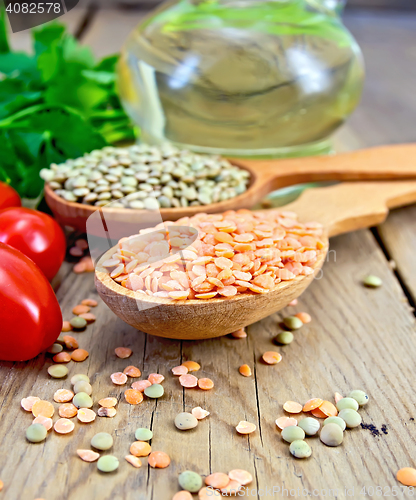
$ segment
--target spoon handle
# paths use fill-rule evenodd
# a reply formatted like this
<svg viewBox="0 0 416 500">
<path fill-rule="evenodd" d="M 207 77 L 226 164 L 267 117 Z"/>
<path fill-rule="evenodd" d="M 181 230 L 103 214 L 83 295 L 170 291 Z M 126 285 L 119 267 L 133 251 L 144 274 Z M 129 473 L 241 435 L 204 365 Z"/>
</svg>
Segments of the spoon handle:
<svg viewBox="0 0 416 500">
<path fill-rule="evenodd" d="M 328 187 L 306 189 L 299 198 L 280 209 L 296 212 L 302 221 L 316 221 L 321 223 L 327 228 L 329 237 L 373 226 L 382 223 L 386 218 L 390 209 L 416 203 L 416 181 L 396 181 L 392 182 L 376 182 L 342 183 Z"/>
<path fill-rule="evenodd" d="M 258 180 L 258 188 L 261 193 L 266 193 L 278 188 L 301 183 L 330 180 L 350 181 L 373 180 L 396 180 L 412 178 L 416 179 L 416 144 L 411 143 L 376 147 L 328 156 L 320 156 L 274 160 L 254 160 L 232 159 L 232 163 L 250 169 Z"/>
</svg>

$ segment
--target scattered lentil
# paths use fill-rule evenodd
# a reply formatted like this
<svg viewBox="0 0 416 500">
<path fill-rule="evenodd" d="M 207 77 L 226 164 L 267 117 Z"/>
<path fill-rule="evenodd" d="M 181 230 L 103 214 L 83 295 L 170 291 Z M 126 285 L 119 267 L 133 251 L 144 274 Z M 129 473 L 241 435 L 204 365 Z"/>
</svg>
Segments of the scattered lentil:
<svg viewBox="0 0 416 500">
<path fill-rule="evenodd" d="M 240 434 L 248 434 L 253 433 L 256 429 L 256 425 L 252 423 L 245 421 L 240 421 L 236 428 L 237 432 Z"/>
<path fill-rule="evenodd" d="M 71 403 L 65 403 L 60 406 L 58 410 L 59 416 L 63 418 L 71 418 L 77 415 L 78 409 Z"/>
<path fill-rule="evenodd" d="M 163 375 L 157 373 L 153 373 L 148 376 L 148 380 L 152 383 L 150 384 L 161 384 L 165 378 Z"/>
<path fill-rule="evenodd" d="M 182 366 L 185 366 L 188 370 L 188 372 L 192 372 L 200 370 L 201 367 L 200 366 L 197 362 L 191 361 L 186 361 L 182 363 Z"/>
<path fill-rule="evenodd" d="M 55 432 L 59 433 L 60 434 L 66 434 L 70 433 L 74 430 L 75 426 L 75 425 L 71 420 L 64 418 L 60 418 L 55 422 L 54 427 Z"/>
<path fill-rule="evenodd" d="M 367 404 L 369 400 L 368 396 L 364 391 L 360 390 L 352 390 L 348 395 L 349 398 L 353 398 L 354 399 L 358 402 L 359 406 L 363 406 Z"/>
<path fill-rule="evenodd" d="M 93 394 L 92 393 L 92 386 L 87 382 L 83 380 L 79 380 L 79 381 L 75 383 L 74 388 L 75 395 L 81 392 L 83 392 L 89 395 Z"/>
<path fill-rule="evenodd" d="M 279 344 L 286 345 L 290 344 L 294 339 L 294 336 L 292 332 L 288 331 L 282 331 L 284 332 L 280 332 L 275 338 L 275 342 Z"/>
<path fill-rule="evenodd" d="M 52 378 L 61 378 L 65 377 L 68 373 L 68 369 L 66 366 L 62 365 L 53 365 L 49 366 L 47 371 Z"/>
<path fill-rule="evenodd" d="M 132 354 L 132 350 L 128 348 L 124 347 L 119 347 L 115 349 L 115 352 L 116 356 L 122 359 L 126 359 L 130 357 Z"/>
<path fill-rule="evenodd" d="M 73 399 L 72 403 L 78 408 L 90 408 L 93 406 L 93 402 L 91 398 L 87 393 L 83 392 L 78 392 L 73 398 Z"/>
<path fill-rule="evenodd" d="M 154 383 L 150 386 L 145 388 L 144 390 L 144 394 L 148 397 L 154 399 L 162 397 L 164 394 L 164 389 L 162 385 Z M 136 391 L 139 392 L 141 395 L 140 391 Z"/>
<path fill-rule="evenodd" d="M 345 421 L 341 418 L 337 416 L 332 416 L 327 418 L 326 418 L 323 423 L 323 426 L 325 426 L 331 423 L 338 425 L 342 429 L 340 430 L 345 431 L 346 427 L 346 425 Z"/>
<path fill-rule="evenodd" d="M 27 440 L 33 443 L 37 443 L 41 442 L 45 440 L 47 435 L 47 431 L 44 425 L 43 425 L 39 423 L 38 423 L 30 425 L 26 431 L 26 436 Z"/>
<path fill-rule="evenodd" d="M 406 486 L 412 487 L 416 487 L 416 469 L 409 467 L 405 467 L 407 468 L 403 468 L 398 471 L 396 477 L 399 482 Z"/>
<path fill-rule="evenodd" d="M 95 434 L 91 440 L 91 446 L 99 450 L 106 451 L 104 450 L 109 450 L 113 445 L 113 440 L 112 436 L 108 433 L 104 432 L 100 432 L 100 433 Z"/>
<path fill-rule="evenodd" d="M 205 483 L 206 485 L 216 489 L 220 489 L 226 487 L 230 481 L 230 477 L 226 474 L 221 472 L 216 472 L 218 473 L 213 473 L 209 475 L 205 478 Z"/>
<path fill-rule="evenodd" d="M 336 405 L 337 409 L 340 411 L 348 408 L 357 411 L 359 407 L 358 402 L 354 399 L 349 397 L 345 397 L 340 400 Z"/>
<path fill-rule="evenodd" d="M 232 480 L 236 481 L 242 485 L 244 486 L 250 484 L 253 480 L 253 478 L 251 474 L 247 471 L 240 469 L 233 469 L 235 470 L 231 470 L 228 474 L 228 477 Z"/>
<path fill-rule="evenodd" d="M 85 381 L 89 383 L 90 381 L 89 377 L 87 375 L 83 374 L 75 374 L 71 379 L 71 384 L 74 385 L 79 381 L 81 380 Z"/>
<path fill-rule="evenodd" d="M 114 408 L 108 408 L 103 407 L 99 408 L 99 409 L 97 413 L 99 417 L 107 417 L 111 418 L 115 416 L 117 414 L 117 410 Z"/>
<path fill-rule="evenodd" d="M 96 414 L 93 410 L 86 408 L 79 408 L 77 412 L 77 417 L 79 421 L 85 423 L 89 423 L 93 422 L 96 418 Z"/>
<path fill-rule="evenodd" d="M 296 314 L 295 313 L 295 318 L 296 317 L 301 320 L 303 324 L 306 324 L 311 322 L 312 320 L 311 316 L 307 313 L 305 312 L 300 312 Z"/>
<path fill-rule="evenodd" d="M 339 416 L 341 418 L 345 421 L 347 427 L 350 428 L 354 428 L 360 426 L 362 419 L 359 413 L 354 410 L 350 409 L 344 409 L 340 411 Z"/>
<path fill-rule="evenodd" d="M 151 430 L 144 428 L 137 428 L 135 432 L 135 436 L 136 440 L 141 441 L 148 441 L 152 439 L 153 437 L 153 433 Z"/>
<path fill-rule="evenodd" d="M 303 325 L 303 323 L 301 319 L 296 316 L 288 316 L 290 317 L 285 317 L 283 320 L 284 325 L 291 330 L 296 330 L 300 329 Z"/>
<path fill-rule="evenodd" d="M 187 470 L 181 473 L 178 478 L 179 484 L 183 489 L 192 493 L 196 493 L 201 489 L 203 485 L 203 481 L 201 476 L 195 472 Z"/>
<path fill-rule="evenodd" d="M 83 362 L 89 355 L 89 354 L 86 350 L 77 348 L 73 351 L 71 355 L 72 360 L 78 362 Z"/>
<path fill-rule="evenodd" d="M 173 375 L 177 376 L 186 375 L 188 372 L 188 368 L 185 366 L 181 365 L 173 368 L 172 367 L 172 371 Z"/>
<path fill-rule="evenodd" d="M 325 419 L 329 415 L 327 415 L 320 410 L 320 408 L 316 408 L 312 410 L 311 409 L 311 413 L 314 417 L 319 418 Z"/>
<path fill-rule="evenodd" d="M 214 497 L 220 498 L 222 496 L 220 492 L 210 487 L 203 487 L 198 493 L 198 499 L 201 500 L 210 500 Z M 183 497 L 183 499 L 184 500 L 188 500 L 189 497 Z M 176 499 L 175 497 L 171 500 L 182 500 L 182 499 Z"/>
<path fill-rule="evenodd" d="M 303 429 L 306 435 L 308 436 L 312 436 L 316 435 L 320 428 L 320 422 L 314 418 L 310 417 L 306 417 L 298 422 L 298 426 L 302 429 Z"/>
<path fill-rule="evenodd" d="M 246 364 L 239 366 L 239 373 L 244 376 L 246 377 L 250 377 L 252 374 L 251 368 Z"/>
<path fill-rule="evenodd" d="M 192 388 L 197 386 L 198 384 L 198 380 L 195 376 L 190 374 L 185 374 L 187 375 L 182 375 L 179 377 L 179 381 L 182 386 L 186 388 Z"/>
<path fill-rule="evenodd" d="M 53 343 L 47 350 L 47 352 L 50 354 L 57 354 L 63 351 L 63 346 L 62 345 L 58 343 Z"/>
<path fill-rule="evenodd" d="M 84 314 L 90 312 L 90 307 L 86 306 L 88 305 L 81 305 L 83 304 L 75 306 L 72 310 L 72 313 L 75 315 L 80 316 L 78 315 Z"/>
<path fill-rule="evenodd" d="M 332 423 L 330 422 L 323 426 L 320 433 L 320 439 L 324 444 L 328 446 L 335 447 L 341 445 L 343 440 L 343 431 L 340 426 L 336 423 Z"/>
<path fill-rule="evenodd" d="M 298 424 L 297 420 L 296 419 L 285 416 L 283 417 L 279 417 L 275 422 L 277 427 L 282 430 L 287 427 L 292 426 L 297 426 Z"/>
<path fill-rule="evenodd" d="M 170 464 L 170 459 L 168 455 L 164 452 L 158 451 L 154 451 L 149 455 L 148 459 L 148 463 L 151 467 L 156 468 L 165 468 L 169 466 Z"/>
<path fill-rule="evenodd" d="M 88 462 L 93 462 L 99 459 L 100 458 L 100 454 L 95 452 L 91 450 L 78 449 L 77 452 L 78 455 L 83 461 Z"/>
<path fill-rule="evenodd" d="M 214 383 L 211 379 L 207 378 L 202 378 L 198 380 L 198 387 L 201 389 L 206 391 L 210 390 L 214 387 Z"/>
<path fill-rule="evenodd" d="M 127 366 L 123 371 L 123 373 L 132 378 L 137 378 L 141 376 L 141 372 L 140 369 L 134 366 Z"/>
<path fill-rule="evenodd" d="M 32 423 L 33 424 L 39 424 L 43 425 L 46 429 L 48 431 L 52 428 L 53 424 L 53 420 L 50 418 L 40 415 L 34 419 Z"/>
<path fill-rule="evenodd" d="M 134 389 L 129 389 L 124 392 L 124 396 L 126 400 L 126 402 L 132 405 L 136 405 L 141 403 L 143 400 L 143 393 Z"/>
<path fill-rule="evenodd" d="M 117 372 L 112 374 L 111 373 L 110 377 L 112 381 L 115 385 L 122 385 L 126 384 L 128 377 L 127 379 L 127 375 L 121 372 Z"/>
<path fill-rule="evenodd" d="M 326 416 L 328 417 L 333 416 L 337 416 L 338 414 L 337 408 L 336 408 L 334 404 L 329 401 L 323 401 L 323 403 L 319 406 L 319 410 Z"/>
<path fill-rule="evenodd" d="M 39 397 L 29 396 L 30 397 L 23 398 L 21 401 L 21 406 L 25 411 L 32 412 L 33 405 L 38 401 L 40 401 L 40 399 Z"/>
<path fill-rule="evenodd" d="M 67 349 L 77 349 L 79 346 L 78 342 L 74 337 L 67 335 L 63 337 L 63 340 Z"/>
<path fill-rule="evenodd" d="M 144 390 L 152 385 L 148 380 L 141 380 L 133 383 L 131 387 L 136 390 L 141 391 L 139 392 L 144 392 Z"/>
<path fill-rule="evenodd" d="M 305 432 L 301 427 L 297 426 L 289 426 L 284 428 L 283 427 L 281 434 L 282 437 L 286 442 L 291 443 L 294 441 L 299 440 L 303 440 L 305 437 Z"/>
<path fill-rule="evenodd" d="M 246 334 L 245 328 L 242 328 L 236 331 L 231 333 L 231 336 L 235 338 L 241 339 L 242 338 L 246 338 L 247 336 L 247 332 Z"/>
<path fill-rule="evenodd" d="M 108 408 L 114 407 L 116 406 L 118 402 L 117 398 L 111 397 L 106 397 L 108 398 L 104 398 L 98 401 L 98 404 L 103 407 Z"/>
<path fill-rule="evenodd" d="M 118 469 L 119 465 L 119 461 L 115 456 L 107 455 L 99 458 L 97 464 L 97 468 L 102 472 L 112 472 Z"/>
<path fill-rule="evenodd" d="M 207 410 L 203 409 L 200 407 L 194 407 L 191 412 L 194 417 L 198 420 L 201 420 L 205 418 L 210 414 Z"/>
<path fill-rule="evenodd" d="M 53 361 L 56 363 L 68 363 L 70 360 L 71 362 L 71 356 L 69 353 L 65 352 L 60 352 L 54 356 L 53 357 Z"/>
<path fill-rule="evenodd" d="M 188 430 L 197 427 L 198 423 L 197 419 L 193 414 L 185 412 L 183 412 L 178 414 L 175 418 L 174 422 L 176 427 L 180 430 Z"/>
<path fill-rule="evenodd" d="M 142 465 L 142 463 L 140 459 L 139 458 L 132 455 L 127 455 L 126 457 L 125 455 L 125 460 L 136 468 L 140 468 Z"/>
<path fill-rule="evenodd" d="M 318 398 L 313 398 L 306 402 L 304 406 L 303 405 L 303 410 L 304 412 L 308 412 L 320 407 L 322 405 L 323 401 L 322 399 Z"/>
<path fill-rule="evenodd" d="M 240 490 L 242 489 L 242 485 L 238 482 L 234 480 L 230 480 L 230 481 L 227 486 L 223 488 L 220 490 L 223 496 L 224 495 L 237 495 Z"/>
<path fill-rule="evenodd" d="M 65 403 L 69 402 L 73 399 L 74 395 L 75 394 L 71 391 L 66 389 L 59 389 L 55 392 L 54 397 L 54 401 L 58 403 Z"/>
<path fill-rule="evenodd" d="M 54 414 L 54 407 L 50 402 L 43 400 L 39 400 L 34 403 L 32 407 L 32 413 L 34 417 L 43 416 L 49 418 L 51 418 Z"/>
<path fill-rule="evenodd" d="M 79 330 L 84 329 L 87 325 L 87 321 L 83 318 L 76 316 L 70 320 L 70 324 L 74 329 Z"/>
<path fill-rule="evenodd" d="M 283 409 L 287 412 L 293 414 L 297 414 L 302 412 L 303 406 L 300 404 L 296 402 L 290 401 L 286 401 L 283 406 Z"/>
<path fill-rule="evenodd" d="M 69 321 L 63 321 L 63 323 L 61 331 L 64 332 L 68 332 L 73 330 L 72 326 Z"/>
<path fill-rule="evenodd" d="M 98 303 L 96 300 L 92 299 L 86 299 L 82 300 L 81 304 L 84 305 L 91 307 L 95 307 L 99 304 Z"/>
<path fill-rule="evenodd" d="M 383 283 L 381 279 L 377 276 L 373 275 L 367 275 L 363 280 L 363 285 L 370 288 L 376 288 L 381 287 Z"/>
<path fill-rule="evenodd" d="M 183 490 L 178 492 L 172 497 L 172 500 L 193 500 L 192 494 L 187 491 Z"/>
<path fill-rule="evenodd" d="M 335 404 L 337 404 L 343 397 L 340 393 L 336 392 L 335 392 L 334 396 Z"/>
<path fill-rule="evenodd" d="M 90 313 L 84 313 L 79 315 L 79 317 L 86 320 L 88 324 L 94 323 L 96 320 L 96 316 L 92 313 L 88 312 Z"/>
<path fill-rule="evenodd" d="M 296 440 L 291 443 L 289 449 L 290 453 L 296 458 L 297 458 L 301 459 L 310 457 L 312 453 L 312 451 L 310 447 L 305 441 L 301 440 Z"/>
<path fill-rule="evenodd" d="M 263 361 L 267 364 L 272 365 L 279 363 L 282 359 L 282 357 L 280 353 L 272 351 L 267 351 L 269 352 L 265 352 L 262 356 Z"/>
<path fill-rule="evenodd" d="M 148 456 L 151 452 L 151 446 L 146 442 L 140 441 L 136 441 L 131 444 L 130 449 L 130 454 L 137 457 L 144 457 Z"/>
</svg>

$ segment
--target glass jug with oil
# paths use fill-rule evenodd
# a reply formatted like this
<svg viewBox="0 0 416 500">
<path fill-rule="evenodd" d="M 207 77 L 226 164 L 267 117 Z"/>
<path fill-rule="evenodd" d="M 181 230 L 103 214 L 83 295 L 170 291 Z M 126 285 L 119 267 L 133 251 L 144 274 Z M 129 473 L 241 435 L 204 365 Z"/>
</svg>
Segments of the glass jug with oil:
<svg viewBox="0 0 416 500">
<path fill-rule="evenodd" d="M 364 79 L 363 61 L 359 47 L 339 17 L 342 0 L 178 0 L 168 2 L 147 17 L 132 33 L 125 44 L 119 68 L 119 86 L 126 109 L 141 129 L 143 141 L 155 144 L 167 141 L 196 151 L 230 156 L 275 157 L 323 154 L 330 150 L 330 136 L 346 119 L 358 104 Z"/>
</svg>

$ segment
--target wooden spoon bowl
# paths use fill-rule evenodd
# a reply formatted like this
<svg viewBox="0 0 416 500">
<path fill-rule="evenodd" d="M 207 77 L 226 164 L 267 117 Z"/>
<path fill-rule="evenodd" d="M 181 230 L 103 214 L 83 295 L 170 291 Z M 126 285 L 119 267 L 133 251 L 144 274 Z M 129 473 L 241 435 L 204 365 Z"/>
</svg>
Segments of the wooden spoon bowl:
<svg viewBox="0 0 416 500">
<path fill-rule="evenodd" d="M 328 249 L 328 239 L 324 237 L 325 246 L 314 266 L 314 273 L 308 276 L 297 277 L 293 280 L 279 283 L 276 288 L 265 294 L 240 294 L 230 298 L 217 298 L 202 300 L 173 301 L 161 298 L 147 297 L 123 287 L 114 281 L 102 264 L 106 260 L 116 251 L 115 247 L 108 250 L 96 264 L 96 288 L 105 303 L 124 321 L 138 329 L 157 336 L 179 339 L 202 339 L 224 335 L 255 322 L 281 309 L 298 296 L 309 286 L 323 265 Z M 397 182 L 348 183 L 322 188 L 309 189 L 302 194 L 299 199 L 283 208 L 297 213 L 301 221 L 315 220 L 322 223 L 327 230 L 328 238 L 342 233 L 375 225 L 385 220 L 389 208 L 400 206 L 416 202 L 416 181 Z"/>
<path fill-rule="evenodd" d="M 243 208 L 251 208 L 273 190 L 292 185 L 309 182 L 335 180 L 392 180 L 416 178 L 416 144 L 405 144 L 403 145 L 384 146 L 330 156 L 271 160 L 229 159 L 233 164 L 250 171 L 250 181 L 248 189 L 239 196 L 222 202 L 199 206 L 161 209 L 157 211 L 158 221 L 173 221 L 200 213 L 216 213 Z M 143 227 L 148 223 L 154 226 L 155 211 L 106 207 L 100 208 L 94 206 L 72 202 L 68 202 L 59 196 L 46 184 L 45 189 L 45 199 L 55 217 L 61 225 L 71 227 L 85 233 L 87 219 L 99 209 L 103 220 L 119 230 L 118 238 L 137 232 L 134 228 Z"/>
</svg>

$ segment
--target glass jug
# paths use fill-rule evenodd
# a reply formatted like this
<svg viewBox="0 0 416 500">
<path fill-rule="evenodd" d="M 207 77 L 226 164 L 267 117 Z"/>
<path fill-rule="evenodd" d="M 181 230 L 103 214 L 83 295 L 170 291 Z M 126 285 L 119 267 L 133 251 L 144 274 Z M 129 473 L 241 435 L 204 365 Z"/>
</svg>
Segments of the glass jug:
<svg viewBox="0 0 416 500">
<path fill-rule="evenodd" d="M 178 0 L 168 2 L 147 17 L 131 34 L 124 47 L 119 68 L 119 86 L 126 109 L 141 129 L 143 141 L 155 144 L 167 141 L 195 151 L 233 156 L 271 157 L 321 154 L 330 151 L 329 135 L 341 125 L 358 104 L 364 79 L 363 62 L 359 46 L 339 18 L 342 0 Z"/>
</svg>

